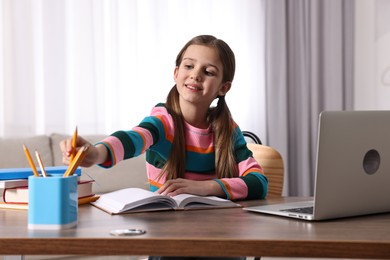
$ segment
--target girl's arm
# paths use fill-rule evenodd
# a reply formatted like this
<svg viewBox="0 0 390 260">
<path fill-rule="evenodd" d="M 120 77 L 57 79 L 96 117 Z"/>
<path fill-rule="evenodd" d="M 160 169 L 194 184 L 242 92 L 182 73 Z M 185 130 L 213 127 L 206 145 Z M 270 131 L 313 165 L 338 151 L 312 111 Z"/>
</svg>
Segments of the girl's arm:
<svg viewBox="0 0 390 260">
<path fill-rule="evenodd" d="M 83 146 L 89 146 L 88 153 L 84 159 L 81 164 L 81 166 L 85 167 L 89 167 L 95 164 L 100 164 L 105 162 L 108 158 L 108 152 L 107 148 L 103 145 L 102 144 L 98 144 L 94 146 L 90 143 L 80 136 L 77 139 L 77 143 L 76 152 Z M 60 148 L 63 154 L 63 163 L 67 165 L 69 165 L 70 161 L 70 156 L 73 151 L 72 143 L 72 139 L 65 139 L 60 142 Z"/>
<path fill-rule="evenodd" d="M 224 197 L 225 193 L 221 187 L 216 181 L 212 180 L 200 181 L 179 178 L 177 179 L 169 180 L 164 183 L 161 188 L 157 189 L 157 193 L 170 196 L 175 196 L 182 193 L 191 194 L 202 196 L 213 196 Z"/>
<path fill-rule="evenodd" d="M 213 179 L 205 181 L 192 179 L 192 180 L 185 179 L 167 180 L 156 192 L 173 196 L 183 193 L 187 193 L 204 196 L 213 195 L 232 200 L 255 199 L 260 199 L 265 198 L 268 190 L 268 180 L 264 175 L 261 167 L 253 157 L 251 151 L 247 148 L 245 139 L 238 127 L 237 126 L 235 140 L 235 153 L 238 170 L 238 177 L 232 178 Z"/>
<path fill-rule="evenodd" d="M 222 198 L 226 198 L 230 200 L 259 199 L 264 199 L 268 190 L 268 180 L 256 167 L 250 172 L 246 172 L 245 176 L 241 176 L 236 178 L 228 178 L 209 180 L 204 181 L 196 180 L 182 179 L 180 178 L 166 181 L 157 191 L 157 193 L 170 196 L 175 196 L 184 193 L 202 196 L 217 196 Z"/>
</svg>

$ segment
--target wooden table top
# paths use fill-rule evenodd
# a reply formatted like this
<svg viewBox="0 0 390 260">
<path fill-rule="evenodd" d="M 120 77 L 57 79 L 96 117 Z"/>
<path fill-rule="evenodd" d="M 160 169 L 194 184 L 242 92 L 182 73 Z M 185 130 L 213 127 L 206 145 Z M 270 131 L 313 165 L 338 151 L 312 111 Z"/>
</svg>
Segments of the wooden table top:
<svg viewBox="0 0 390 260">
<path fill-rule="evenodd" d="M 249 212 L 245 211 L 240 208 L 184 211 L 170 211 L 139 213 L 120 215 L 110 215 L 90 205 L 84 205 L 79 207 L 78 224 L 76 228 L 59 231 L 35 231 L 27 229 L 27 210 L 10 210 L 0 209 L 0 255 L 67 254 L 112 255 L 162 255 L 201 256 L 254 256 L 361 258 L 377 259 L 382 258 L 390 258 L 390 214 L 381 214 L 317 222 L 310 222 Z M 142 235 L 121 237 L 109 235 L 111 230 L 127 228 L 145 229 L 146 233 Z M 239 203 L 244 206 L 248 206 L 287 201 L 303 200 L 301 198 L 277 198 L 260 201 L 248 201 Z"/>
</svg>

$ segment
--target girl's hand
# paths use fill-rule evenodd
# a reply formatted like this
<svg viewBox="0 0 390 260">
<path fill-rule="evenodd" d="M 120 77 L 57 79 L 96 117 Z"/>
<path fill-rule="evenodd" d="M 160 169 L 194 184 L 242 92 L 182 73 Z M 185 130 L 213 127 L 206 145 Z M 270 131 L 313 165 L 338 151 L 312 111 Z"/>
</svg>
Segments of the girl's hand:
<svg viewBox="0 0 390 260">
<path fill-rule="evenodd" d="M 83 138 L 79 136 L 78 135 L 75 153 L 83 146 L 89 146 L 87 154 L 84 159 L 80 165 L 81 166 L 85 167 L 89 167 L 97 163 L 97 161 L 99 157 L 99 149 Z M 64 164 L 69 165 L 70 163 L 70 156 L 72 153 L 74 148 L 72 146 L 72 139 L 66 139 L 61 141 L 59 145 L 63 155 L 63 160 L 62 160 Z"/>
<path fill-rule="evenodd" d="M 225 194 L 220 186 L 217 182 L 213 180 L 201 181 L 190 180 L 186 179 L 178 178 L 179 179 L 167 180 L 161 188 L 157 190 L 157 193 L 164 195 L 171 196 L 175 196 L 183 193 L 196 195 L 203 196 L 217 196 L 221 197 L 225 196 Z"/>
</svg>

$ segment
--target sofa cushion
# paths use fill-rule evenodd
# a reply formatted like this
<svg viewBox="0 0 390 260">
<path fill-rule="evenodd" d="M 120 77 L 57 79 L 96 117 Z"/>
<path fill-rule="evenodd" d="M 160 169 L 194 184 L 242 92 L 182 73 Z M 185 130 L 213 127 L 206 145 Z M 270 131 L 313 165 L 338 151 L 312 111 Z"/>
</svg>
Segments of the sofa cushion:
<svg viewBox="0 0 390 260">
<path fill-rule="evenodd" d="M 35 151 L 36 149 L 39 153 L 45 166 L 53 166 L 53 162 L 54 162 L 51 150 L 50 137 L 41 135 L 43 136 L 26 137 L 18 138 L 0 138 L 0 168 L 21 168 L 30 167 L 24 152 L 23 145 L 24 143 L 28 149 L 36 165 L 37 168 L 38 166 L 35 155 Z"/>
<path fill-rule="evenodd" d="M 146 189 L 150 188 L 147 181 L 145 155 L 141 155 L 141 156 L 120 162 L 112 168 L 107 169 L 96 165 L 88 168 L 82 168 L 82 174 L 81 179 L 91 179 L 95 180 L 95 184 L 93 186 L 93 191 L 97 194 L 104 193 L 128 187 L 137 187 Z M 62 158 L 62 154 L 59 145 L 60 141 L 71 137 L 70 135 L 56 134 L 52 134 L 51 139 L 52 149 L 54 157 L 54 165 L 63 165 Z M 107 136 L 101 135 L 83 135 L 83 138 L 94 144 L 101 140 Z"/>
</svg>

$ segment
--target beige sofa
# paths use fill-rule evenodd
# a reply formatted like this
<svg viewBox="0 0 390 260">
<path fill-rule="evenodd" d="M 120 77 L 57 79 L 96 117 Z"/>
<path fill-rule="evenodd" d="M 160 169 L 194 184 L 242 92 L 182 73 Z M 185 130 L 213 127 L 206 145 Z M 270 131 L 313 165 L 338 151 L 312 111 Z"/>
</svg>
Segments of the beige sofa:
<svg viewBox="0 0 390 260">
<path fill-rule="evenodd" d="M 62 155 L 59 146 L 59 142 L 70 136 L 59 134 L 51 134 L 50 136 L 44 135 L 40 136 L 17 138 L 0 138 L 0 168 L 30 167 L 23 151 L 23 143 L 27 146 L 32 154 L 35 150 L 38 150 L 45 166 L 56 166 L 63 165 L 62 160 Z M 82 179 L 92 179 L 96 181 L 93 187 L 95 194 L 103 193 L 127 187 L 138 187 L 148 189 L 144 155 L 121 162 L 114 167 L 107 169 L 97 166 L 93 166 L 89 168 L 82 168 Z M 100 135 L 88 135 L 83 137 L 94 144 L 106 136 Z"/>
</svg>

